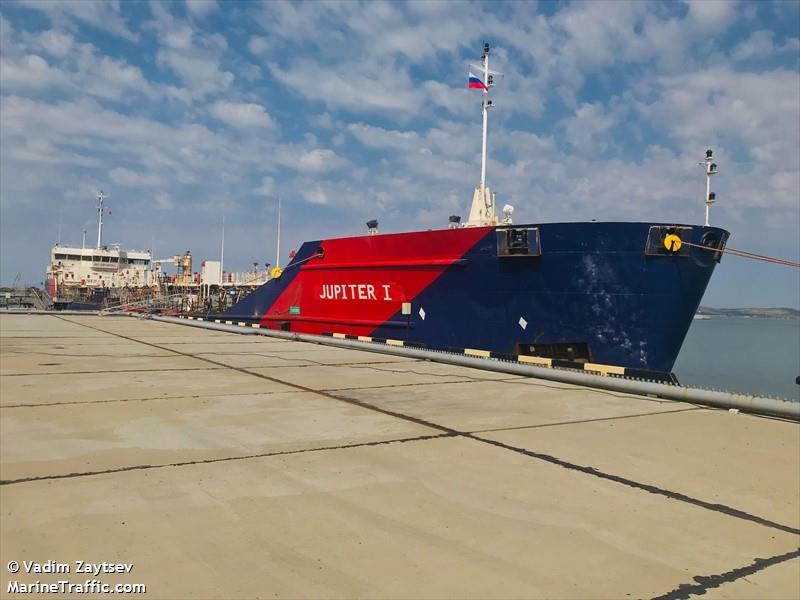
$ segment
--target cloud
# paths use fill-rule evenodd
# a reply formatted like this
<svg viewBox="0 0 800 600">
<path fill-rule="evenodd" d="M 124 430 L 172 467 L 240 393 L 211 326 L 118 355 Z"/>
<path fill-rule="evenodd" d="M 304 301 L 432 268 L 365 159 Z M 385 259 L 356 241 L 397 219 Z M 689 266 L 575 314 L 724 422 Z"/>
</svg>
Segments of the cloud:
<svg viewBox="0 0 800 600">
<path fill-rule="evenodd" d="M 175 203 L 170 195 L 167 192 L 161 191 L 156 192 L 152 198 L 152 204 L 157 210 L 166 211 L 170 211 L 175 209 Z"/>
<path fill-rule="evenodd" d="M 765 145 L 780 141 L 781 152 L 768 157 L 772 164 L 799 166 L 799 150 L 793 137 L 797 132 L 798 115 L 797 107 L 800 103 L 800 91 L 797 72 L 781 69 L 756 73 L 735 71 L 727 65 L 684 74 L 656 77 L 651 81 L 656 100 L 642 103 L 638 106 L 646 118 L 662 126 L 669 136 L 679 140 L 684 147 L 703 147 L 707 144 L 724 140 L 737 144 L 746 155 L 757 157 Z"/>
<path fill-rule="evenodd" d="M 218 6 L 215 0 L 186 0 L 186 7 L 188 12 L 193 16 L 200 19 L 205 18 L 218 9 Z"/>
<path fill-rule="evenodd" d="M 252 103 L 236 103 L 224 101 L 217 101 L 210 106 L 210 113 L 216 118 L 224 122 L 233 127 L 241 129 L 260 128 L 272 128 L 276 125 L 263 106 Z"/>
<path fill-rule="evenodd" d="M 109 171 L 109 176 L 112 182 L 129 187 L 150 187 L 162 185 L 164 181 L 163 177 L 152 173 L 139 173 L 122 167 L 118 167 Z"/>
<path fill-rule="evenodd" d="M 362 123 L 352 123 L 347 126 L 347 130 L 363 144 L 373 148 L 391 148 L 408 152 L 413 150 L 419 147 L 420 137 L 415 131 L 404 131 L 388 130 L 374 126 L 367 125 Z"/>
<path fill-rule="evenodd" d="M 328 193 L 318 184 L 316 184 L 304 191 L 303 195 L 309 203 L 323 205 L 328 203 Z"/>
<path fill-rule="evenodd" d="M 170 5 L 162 5 L 155 3 L 150 6 L 154 16 L 154 26 L 158 34 L 161 45 L 156 54 L 157 64 L 172 71 L 180 81 L 183 87 L 167 86 L 167 94 L 188 104 L 228 89 L 235 80 L 235 74 L 221 67 L 221 55 L 227 46 L 225 38 L 218 34 L 205 33 L 173 17 L 169 10 Z"/>
<path fill-rule="evenodd" d="M 20 5 L 45 13 L 52 22 L 66 24 L 77 22 L 88 25 L 133 42 L 138 41 L 139 36 L 131 31 L 120 13 L 120 2 L 116 0 L 105 2 L 98 2 L 67 0 L 49 0 L 45 2 L 37 0 L 19 0 Z"/>
<path fill-rule="evenodd" d="M 271 177 L 267 176 L 262 178 L 259 186 L 254 189 L 254 193 L 261 196 L 271 197 L 275 196 L 275 180 Z"/>
<path fill-rule="evenodd" d="M 54 30 L 48 30 L 33 36 L 26 33 L 18 40 L 10 35 L 0 62 L 0 78 L 5 92 L 58 90 L 63 92 L 89 94 L 102 98 L 113 99 L 142 95 L 153 98 L 157 93 L 144 77 L 140 69 L 127 63 L 121 59 L 98 55 L 98 51 L 92 44 L 76 42 L 73 37 Z M 49 61 L 41 55 L 30 53 L 31 49 L 51 55 Z"/>
<path fill-rule="evenodd" d="M 797 52 L 800 48 L 800 39 L 796 38 L 790 38 L 780 45 L 776 45 L 773 40 L 775 36 L 774 32 L 767 30 L 756 30 L 747 39 L 739 43 L 734 49 L 731 55 L 734 60 L 739 61 L 745 61 L 753 59 L 766 59 L 771 57 L 778 53 L 789 52 Z"/>
<path fill-rule="evenodd" d="M 276 65 L 268 65 L 274 78 L 296 91 L 306 98 L 322 102 L 331 107 L 342 108 L 356 112 L 367 111 L 410 115 L 420 110 L 407 72 L 397 70 L 388 65 L 364 64 L 352 71 L 345 69 L 329 69 L 307 59 L 295 60 L 288 68 L 282 68 Z"/>
<path fill-rule="evenodd" d="M 250 52 L 256 55 L 262 55 L 267 53 L 271 49 L 271 45 L 269 39 L 263 36 L 252 36 L 248 42 L 248 48 Z"/>
<path fill-rule="evenodd" d="M 4 90 L 39 90 L 50 87 L 67 86 L 71 82 L 59 70 L 51 67 L 45 59 L 37 55 L 27 54 L 16 60 L 5 57 L 0 57 L 0 81 Z"/>
<path fill-rule="evenodd" d="M 689 7 L 689 11 L 687 20 L 692 27 L 703 33 L 718 33 L 725 30 L 732 25 L 738 16 L 739 7 L 738 2 L 725 0 L 716 1 L 702 0 L 685 0 Z"/>
<path fill-rule="evenodd" d="M 75 40 L 72 35 L 66 34 L 62 32 L 51 29 L 38 34 L 35 38 L 39 46 L 49 54 L 56 57 L 62 58 L 68 55 L 75 45 Z"/>
<path fill-rule="evenodd" d="M 566 139 L 572 147 L 581 152 L 591 152 L 596 150 L 597 140 L 606 136 L 609 132 L 620 121 L 620 115 L 608 112 L 602 103 L 583 103 L 575 110 L 574 115 L 563 120 L 558 124 L 564 128 Z M 605 148 L 604 144 L 601 149 Z"/>
<path fill-rule="evenodd" d="M 334 170 L 344 167 L 348 162 L 331 150 L 318 148 L 301 154 L 296 161 L 291 164 L 287 165 L 296 170 L 302 172 L 321 172 Z"/>
</svg>

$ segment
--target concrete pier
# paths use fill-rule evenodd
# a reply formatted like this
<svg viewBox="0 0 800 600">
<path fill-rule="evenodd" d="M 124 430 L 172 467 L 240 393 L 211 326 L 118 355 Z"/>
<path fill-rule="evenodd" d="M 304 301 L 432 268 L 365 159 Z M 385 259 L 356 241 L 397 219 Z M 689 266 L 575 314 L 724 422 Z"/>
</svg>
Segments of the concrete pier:
<svg viewBox="0 0 800 600">
<path fill-rule="evenodd" d="M 145 585 L 147 598 L 800 598 L 800 424 L 791 422 L 379 354 L 118 317 L 0 314 L 0 596 L 33 596 L 18 586 L 97 581 L 110 585 Z M 127 573 L 78 574 L 76 561 L 133 565 Z M 49 561 L 69 566 L 69 573 L 25 572 Z"/>
</svg>

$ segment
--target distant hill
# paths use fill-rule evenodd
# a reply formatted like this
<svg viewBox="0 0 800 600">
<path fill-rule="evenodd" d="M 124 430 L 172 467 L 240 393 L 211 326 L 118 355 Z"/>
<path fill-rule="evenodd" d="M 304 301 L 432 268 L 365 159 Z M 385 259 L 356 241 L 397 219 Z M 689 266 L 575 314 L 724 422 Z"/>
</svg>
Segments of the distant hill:
<svg viewBox="0 0 800 600">
<path fill-rule="evenodd" d="M 702 306 L 698 309 L 697 314 L 708 316 L 724 316 L 747 317 L 777 318 L 786 319 L 793 319 L 800 318 L 800 310 L 785 307 L 771 308 L 715 308 Z"/>
</svg>

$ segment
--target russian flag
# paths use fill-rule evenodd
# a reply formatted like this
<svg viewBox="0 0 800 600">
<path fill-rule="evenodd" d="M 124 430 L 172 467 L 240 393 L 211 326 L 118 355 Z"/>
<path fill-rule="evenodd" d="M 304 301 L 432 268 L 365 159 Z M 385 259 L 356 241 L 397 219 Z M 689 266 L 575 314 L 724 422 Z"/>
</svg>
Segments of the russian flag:
<svg viewBox="0 0 800 600">
<path fill-rule="evenodd" d="M 481 79 L 475 75 L 470 71 L 468 77 L 468 88 L 473 89 L 481 89 L 485 93 L 489 92 L 487 86 L 483 83 Z"/>
</svg>

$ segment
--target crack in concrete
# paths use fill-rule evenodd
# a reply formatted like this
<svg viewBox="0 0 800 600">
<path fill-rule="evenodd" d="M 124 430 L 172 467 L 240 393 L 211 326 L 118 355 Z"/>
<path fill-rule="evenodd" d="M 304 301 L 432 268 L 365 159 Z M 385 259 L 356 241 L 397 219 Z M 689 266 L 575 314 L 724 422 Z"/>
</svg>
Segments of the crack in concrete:
<svg viewBox="0 0 800 600">
<path fill-rule="evenodd" d="M 41 481 L 46 481 L 77 478 L 124 472 L 172 467 L 179 467 L 254 459 L 317 452 L 384 445 L 420 441 L 425 441 L 449 436 L 451 434 L 435 434 L 419 436 L 337 445 L 303 449 L 271 452 L 186 461 L 158 464 L 135 465 L 95 471 L 78 472 L 4 480 L 0 480 L 0 485 L 11 485 Z"/>
<path fill-rule="evenodd" d="M 653 494 L 662 496 L 716 512 L 796 535 L 800 535 L 800 529 L 778 523 L 726 505 L 714 503 L 692 497 L 682 493 L 661 488 L 654 485 L 643 483 L 620 476 L 604 472 L 594 468 L 577 464 L 549 455 L 474 435 L 465 434 L 466 437 L 504 449 L 508 450 L 568 469 L 580 472 Z"/>
<path fill-rule="evenodd" d="M 83 401 L 49 402 L 50 403 L 27 404 L 0 405 L 0 410 L 12 408 L 33 408 L 63 406 L 78 405 L 87 405 L 117 403 L 134 402 L 141 402 L 159 400 L 175 400 L 191 398 L 197 399 L 236 396 L 254 396 L 280 394 L 302 394 L 307 393 L 297 390 L 277 390 L 273 391 L 263 391 L 239 393 L 235 393 L 205 394 L 207 393 L 178 396 L 162 396 L 138 398 L 129 398 Z"/>
<path fill-rule="evenodd" d="M 184 368 L 139 369 L 102 370 L 84 371 L 54 372 L 23 373 L 9 374 L 3 374 L 3 377 L 43 376 L 80 375 L 115 373 L 137 373 L 160 372 L 174 372 L 218 370 L 220 367 L 216 368 L 200 367 L 186 367 Z"/>
<path fill-rule="evenodd" d="M 706 410 L 706 407 L 695 407 L 691 408 L 664 411 L 614 416 L 615 417 L 607 417 L 550 423 L 507 427 L 472 431 L 473 434 L 480 433 L 488 433 L 552 427 L 607 421 L 653 416 L 701 410 Z"/>
<path fill-rule="evenodd" d="M 329 393 L 348 391 L 361 391 L 385 389 L 398 388 L 405 388 L 417 386 L 436 386 L 452 384 L 471 384 L 476 382 L 470 380 L 453 380 L 449 381 L 437 381 L 410 383 L 402 383 L 382 385 L 375 385 L 364 387 L 334 388 L 326 388 L 318 391 Z M 347 401 L 347 397 L 333 396 L 337 399 Z"/>
<path fill-rule="evenodd" d="M 108 353 L 96 354 L 81 354 L 79 355 L 66 353 L 44 352 L 28 350 L 8 350 L 2 353 L 5 354 L 32 355 L 58 357 L 59 358 L 76 358 L 80 359 L 87 358 L 163 358 L 171 356 L 172 351 L 168 354 L 112 354 Z"/>
<path fill-rule="evenodd" d="M 691 595 L 703 595 L 710 589 L 718 588 L 723 584 L 732 582 L 763 570 L 771 566 L 785 562 L 800 557 L 800 548 L 783 554 L 765 558 L 755 558 L 751 564 L 719 574 L 711 575 L 699 575 L 692 578 L 697 583 L 681 584 L 676 588 L 664 594 L 652 598 L 652 600 L 688 600 Z"/>
</svg>

